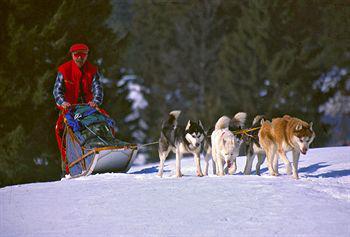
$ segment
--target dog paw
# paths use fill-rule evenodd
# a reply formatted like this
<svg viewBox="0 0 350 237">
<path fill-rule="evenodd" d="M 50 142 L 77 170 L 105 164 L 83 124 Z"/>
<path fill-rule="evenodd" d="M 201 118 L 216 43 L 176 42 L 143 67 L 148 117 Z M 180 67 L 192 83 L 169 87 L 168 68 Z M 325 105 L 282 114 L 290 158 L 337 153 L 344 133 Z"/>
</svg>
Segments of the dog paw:
<svg viewBox="0 0 350 237">
<path fill-rule="evenodd" d="M 204 176 L 202 172 L 203 171 L 196 171 L 196 175 L 199 177 L 200 177 Z"/>
<path fill-rule="evenodd" d="M 181 173 L 176 173 L 176 177 L 179 178 L 180 178 L 184 175 Z"/>
<path fill-rule="evenodd" d="M 296 180 L 300 179 L 299 178 L 299 176 L 297 175 L 293 175 L 293 178 Z"/>
</svg>

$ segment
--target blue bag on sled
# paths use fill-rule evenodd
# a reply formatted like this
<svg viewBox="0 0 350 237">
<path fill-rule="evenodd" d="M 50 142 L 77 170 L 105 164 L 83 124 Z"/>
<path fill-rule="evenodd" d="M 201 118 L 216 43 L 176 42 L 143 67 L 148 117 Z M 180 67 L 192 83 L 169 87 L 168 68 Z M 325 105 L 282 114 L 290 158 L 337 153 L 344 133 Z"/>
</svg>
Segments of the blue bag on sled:
<svg viewBox="0 0 350 237">
<path fill-rule="evenodd" d="M 65 115 L 65 142 L 67 163 L 70 175 L 72 177 L 86 176 L 93 173 L 118 172 L 127 172 L 130 168 L 136 156 L 137 150 L 137 145 L 121 141 L 115 138 L 114 133 L 114 121 L 108 116 L 102 113 L 98 110 L 87 105 L 74 105 Z"/>
</svg>

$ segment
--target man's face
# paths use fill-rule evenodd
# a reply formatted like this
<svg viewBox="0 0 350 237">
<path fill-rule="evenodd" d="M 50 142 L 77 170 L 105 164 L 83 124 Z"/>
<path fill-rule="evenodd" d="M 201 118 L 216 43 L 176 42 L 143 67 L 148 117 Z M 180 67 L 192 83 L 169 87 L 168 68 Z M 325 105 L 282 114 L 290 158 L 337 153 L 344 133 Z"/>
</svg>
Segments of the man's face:
<svg viewBox="0 0 350 237">
<path fill-rule="evenodd" d="M 73 60 L 80 69 L 83 66 L 87 59 L 88 55 L 88 51 L 86 50 L 77 50 L 79 51 L 72 52 L 72 58 Z"/>
</svg>

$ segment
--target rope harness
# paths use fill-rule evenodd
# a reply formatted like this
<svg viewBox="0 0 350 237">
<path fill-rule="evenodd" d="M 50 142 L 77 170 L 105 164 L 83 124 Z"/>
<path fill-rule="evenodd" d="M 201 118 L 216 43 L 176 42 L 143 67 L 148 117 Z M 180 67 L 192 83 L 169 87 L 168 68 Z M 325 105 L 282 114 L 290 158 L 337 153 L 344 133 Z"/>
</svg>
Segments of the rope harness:
<svg viewBox="0 0 350 237">
<path fill-rule="evenodd" d="M 252 128 L 239 130 L 237 131 L 233 131 L 234 136 L 235 135 L 239 135 L 240 134 L 245 135 L 249 137 L 254 138 L 254 136 L 248 133 L 256 130 L 258 130 L 262 127 L 260 126 L 258 127 Z"/>
</svg>

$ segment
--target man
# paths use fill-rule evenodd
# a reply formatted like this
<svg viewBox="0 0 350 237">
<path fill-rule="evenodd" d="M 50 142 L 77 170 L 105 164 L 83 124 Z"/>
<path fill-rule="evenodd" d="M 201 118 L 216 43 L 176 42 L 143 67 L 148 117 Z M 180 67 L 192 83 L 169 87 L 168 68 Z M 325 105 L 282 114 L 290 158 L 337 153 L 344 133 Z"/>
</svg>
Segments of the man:
<svg viewBox="0 0 350 237">
<path fill-rule="evenodd" d="M 101 105 L 103 100 L 103 92 L 98 71 L 96 67 L 87 61 L 89 50 L 88 46 L 84 44 L 75 44 L 70 47 L 71 60 L 59 66 L 54 87 L 53 93 L 57 107 L 62 111 L 56 123 L 55 131 L 56 133 L 56 138 L 60 150 L 63 163 L 62 166 L 63 171 L 68 172 L 68 168 L 66 162 L 65 148 L 62 141 L 62 135 L 64 127 L 63 121 L 64 115 L 63 111 L 67 110 L 72 104 L 85 103 L 89 104 L 92 107 L 97 107 Z"/>
<path fill-rule="evenodd" d="M 75 44 L 71 46 L 70 51 L 72 58 L 73 59 L 59 66 L 53 93 L 57 106 L 61 109 L 68 109 L 72 104 L 83 103 L 88 103 L 90 106 L 95 107 L 101 105 L 103 98 L 103 93 L 99 78 L 99 74 L 96 67 L 87 61 L 89 49 L 87 45 L 83 44 Z"/>
</svg>

